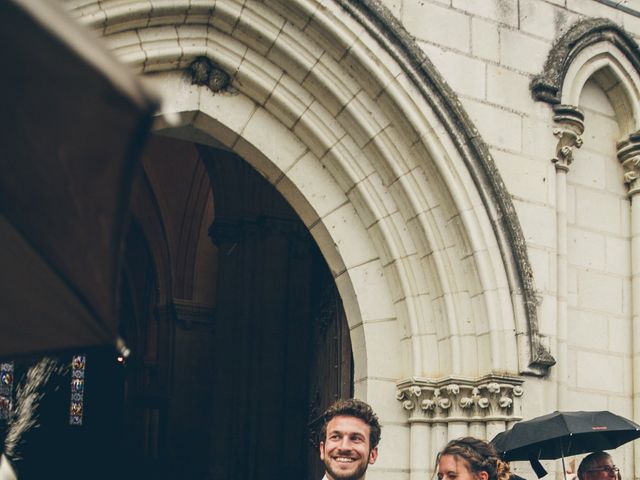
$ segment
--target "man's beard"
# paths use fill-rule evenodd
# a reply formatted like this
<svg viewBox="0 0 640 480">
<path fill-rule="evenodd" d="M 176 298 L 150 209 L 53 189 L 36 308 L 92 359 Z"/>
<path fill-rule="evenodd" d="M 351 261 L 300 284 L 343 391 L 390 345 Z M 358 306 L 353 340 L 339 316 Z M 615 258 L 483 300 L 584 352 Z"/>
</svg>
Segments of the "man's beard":
<svg viewBox="0 0 640 480">
<path fill-rule="evenodd" d="M 325 459 L 325 468 L 330 477 L 335 480 L 357 480 L 363 477 L 368 467 L 368 462 L 358 466 L 356 470 L 352 475 L 342 474 L 334 472 L 331 468 L 329 459 Z"/>
</svg>

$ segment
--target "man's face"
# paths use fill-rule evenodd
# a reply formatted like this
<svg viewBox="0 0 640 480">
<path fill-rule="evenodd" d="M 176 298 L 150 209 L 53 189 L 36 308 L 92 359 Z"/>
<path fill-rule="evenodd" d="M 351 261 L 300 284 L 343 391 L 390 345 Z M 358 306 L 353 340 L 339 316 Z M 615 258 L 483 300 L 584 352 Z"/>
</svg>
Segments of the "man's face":
<svg viewBox="0 0 640 480">
<path fill-rule="evenodd" d="M 617 478 L 618 474 L 618 471 L 613 462 L 612 458 L 609 456 L 604 456 L 599 459 L 595 464 L 585 471 L 585 480 L 611 480 Z"/>
<path fill-rule="evenodd" d="M 368 466 L 375 463 L 377 456 L 377 448 L 370 449 L 370 426 L 359 418 L 348 416 L 336 416 L 330 420 L 327 425 L 325 442 L 320 442 L 320 458 L 324 461 L 327 477 L 331 480 L 359 480 L 363 479 Z"/>
</svg>

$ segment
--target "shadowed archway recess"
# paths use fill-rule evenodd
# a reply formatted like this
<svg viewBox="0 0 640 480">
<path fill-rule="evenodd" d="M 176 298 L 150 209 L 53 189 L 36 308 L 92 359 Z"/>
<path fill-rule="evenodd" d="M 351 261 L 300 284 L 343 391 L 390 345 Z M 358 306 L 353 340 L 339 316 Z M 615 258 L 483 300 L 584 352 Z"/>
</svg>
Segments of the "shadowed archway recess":
<svg viewBox="0 0 640 480">
<path fill-rule="evenodd" d="M 544 374 L 554 362 L 538 332 L 535 290 L 524 239 L 510 198 L 485 145 L 456 98 L 430 62 L 386 9 L 375 2 L 312 1 L 218 2 L 114 2 L 104 1 L 68 2 L 82 22 L 99 32 L 120 59 L 148 77 L 165 98 L 156 132 L 230 150 L 250 163 L 282 193 L 308 228 L 330 267 L 344 304 L 353 344 L 356 394 L 367 398 L 371 389 L 386 388 L 405 377 L 440 378 L 449 375 L 477 377 L 494 372 Z"/>
</svg>

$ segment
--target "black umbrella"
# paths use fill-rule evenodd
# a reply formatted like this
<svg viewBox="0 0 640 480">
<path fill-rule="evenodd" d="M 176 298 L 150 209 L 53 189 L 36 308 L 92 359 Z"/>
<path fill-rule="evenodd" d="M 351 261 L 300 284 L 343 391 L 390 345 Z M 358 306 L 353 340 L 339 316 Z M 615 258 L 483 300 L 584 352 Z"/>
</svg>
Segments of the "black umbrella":
<svg viewBox="0 0 640 480">
<path fill-rule="evenodd" d="M 491 442 L 504 460 L 530 460 L 539 477 L 544 474 L 538 459 L 557 459 L 589 452 L 613 449 L 630 441 L 640 437 L 640 426 L 632 421 L 607 411 L 556 412 L 525 421 L 516 423 L 512 429 L 496 435 Z"/>
</svg>

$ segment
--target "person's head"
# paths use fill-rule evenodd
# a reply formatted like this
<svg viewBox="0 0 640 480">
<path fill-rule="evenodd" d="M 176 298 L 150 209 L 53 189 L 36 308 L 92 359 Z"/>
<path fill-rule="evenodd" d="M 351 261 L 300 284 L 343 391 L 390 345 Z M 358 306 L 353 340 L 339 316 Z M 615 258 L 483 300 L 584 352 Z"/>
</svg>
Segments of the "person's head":
<svg viewBox="0 0 640 480">
<path fill-rule="evenodd" d="M 619 470 L 614 464 L 611 456 L 605 452 L 599 451 L 587 455 L 581 462 L 578 468 L 578 476 L 579 480 L 610 480 L 619 477 Z"/>
<path fill-rule="evenodd" d="M 377 446 L 380 440 L 381 428 L 377 417 L 370 406 L 364 402 L 357 399 L 343 399 L 334 403 L 325 411 L 322 417 L 323 421 L 320 436 L 320 458 L 324 462 L 327 477 L 331 480 L 363 479 L 369 464 L 374 464 L 377 458 Z"/>
<path fill-rule="evenodd" d="M 509 476 L 509 465 L 498 457 L 496 450 L 489 442 L 472 437 L 464 437 L 449 442 L 437 456 L 437 476 L 439 480 L 507 480 Z"/>
</svg>

